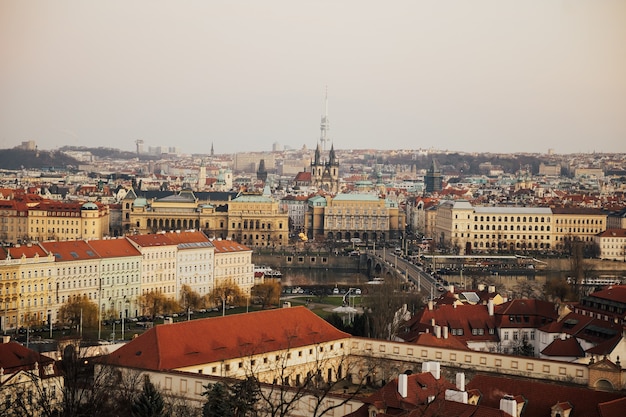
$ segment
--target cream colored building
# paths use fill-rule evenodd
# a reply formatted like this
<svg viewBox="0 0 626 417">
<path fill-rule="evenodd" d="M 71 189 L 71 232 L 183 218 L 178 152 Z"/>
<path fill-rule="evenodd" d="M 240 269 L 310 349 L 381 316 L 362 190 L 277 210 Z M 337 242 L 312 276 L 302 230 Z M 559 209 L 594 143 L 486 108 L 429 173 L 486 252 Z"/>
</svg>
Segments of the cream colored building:
<svg viewBox="0 0 626 417">
<path fill-rule="evenodd" d="M 29 228 L 28 213 L 28 207 L 25 203 L 12 200 L 0 200 L 0 240 L 11 243 L 20 243 L 28 241 L 28 232 Z"/>
<path fill-rule="evenodd" d="M 311 238 L 322 235 L 328 241 L 350 240 L 356 237 L 364 242 L 374 242 L 400 238 L 404 235 L 405 215 L 403 211 L 399 209 L 397 202 L 379 197 L 373 194 L 339 194 L 333 198 L 317 196 L 310 200 L 306 221 L 307 235 Z"/>
<path fill-rule="evenodd" d="M 553 238 L 556 250 L 565 250 L 568 246 L 569 242 L 576 241 L 583 242 L 587 246 L 593 245 L 594 236 L 605 231 L 607 227 L 607 214 L 599 209 L 587 208 L 553 208 L 554 229 Z"/>
<path fill-rule="evenodd" d="M 29 208 L 28 213 L 28 238 L 34 241 L 87 239 L 101 239 L 109 234 L 109 210 L 108 206 L 93 202 L 81 203 L 67 203 L 47 200 Z"/>
<path fill-rule="evenodd" d="M 502 251 L 511 252 L 557 250 L 565 250 L 571 241 L 580 241 L 589 246 L 593 243 L 594 236 L 606 229 L 606 215 L 595 209 L 583 209 L 536 207 L 493 207 L 473 206 L 466 200 L 443 201 L 438 207 L 435 224 L 435 239 L 438 244 L 454 248 L 462 254 L 466 254 L 470 251 Z"/>
<path fill-rule="evenodd" d="M 50 313 L 54 322 L 56 318 L 55 290 L 56 278 L 55 259 L 53 254 L 47 253 L 43 248 L 36 244 L 10 246 L 0 249 L 0 286 L 2 303 L 1 307 L 2 323 L 2 330 L 9 330 L 48 323 Z"/>
<path fill-rule="evenodd" d="M 626 262 L 626 229 L 608 229 L 594 237 L 594 243 L 599 247 L 599 259 L 605 259 Z"/>
<path fill-rule="evenodd" d="M 213 240 L 211 243 L 213 244 L 215 253 L 214 257 L 215 261 L 213 274 L 216 287 L 227 283 L 236 284 L 248 297 L 254 284 L 254 266 L 252 262 L 252 250 L 244 245 L 232 240 Z"/>
<path fill-rule="evenodd" d="M 100 259 L 99 272 L 98 278 L 99 292 L 94 300 L 100 307 L 100 314 L 102 318 L 119 318 L 121 313 L 125 318 L 138 316 L 140 308 L 138 303 L 141 287 L 142 265 L 142 254 L 129 240 L 122 238 L 115 239 L 95 240 L 87 242 Z M 92 292 L 87 295 L 92 299 Z"/>
<path fill-rule="evenodd" d="M 39 245 L 50 255 L 54 258 L 54 278 L 52 299 L 53 323 L 60 319 L 58 315 L 59 310 L 63 304 L 71 300 L 84 296 L 97 305 L 99 297 L 100 277 L 100 266 L 101 258 L 87 242 L 82 240 L 54 242 L 43 242 Z"/>
<path fill-rule="evenodd" d="M 288 213 L 280 209 L 278 201 L 259 195 L 242 195 L 235 198 L 222 201 L 200 201 L 192 191 L 186 191 L 166 197 L 152 200 L 137 197 L 131 189 L 122 203 L 123 228 L 126 232 L 144 234 L 162 231 L 195 229 L 203 231 L 209 238 L 233 239 L 250 246 L 267 246 L 278 247 L 288 243 Z"/>
<path fill-rule="evenodd" d="M 179 231 L 167 233 L 167 237 L 177 245 L 177 288 L 176 293 L 180 295 L 182 286 L 187 285 L 195 292 L 202 296 L 209 294 L 213 289 L 215 285 L 214 275 L 215 251 L 215 247 L 203 233 L 198 231 Z"/>
<path fill-rule="evenodd" d="M 142 255 L 141 278 L 141 295 L 151 292 L 158 292 L 171 299 L 177 299 L 177 277 L 176 273 L 177 249 L 176 243 L 170 240 L 165 233 L 156 233 L 158 234 L 128 236 L 127 238 Z"/>
</svg>

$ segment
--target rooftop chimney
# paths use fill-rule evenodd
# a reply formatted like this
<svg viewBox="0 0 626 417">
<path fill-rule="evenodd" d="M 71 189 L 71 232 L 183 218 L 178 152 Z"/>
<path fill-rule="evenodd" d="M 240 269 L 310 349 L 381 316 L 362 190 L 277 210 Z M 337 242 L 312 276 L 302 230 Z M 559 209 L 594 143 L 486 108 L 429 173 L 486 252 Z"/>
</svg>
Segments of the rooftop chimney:
<svg viewBox="0 0 626 417">
<path fill-rule="evenodd" d="M 442 327 L 443 331 L 443 338 L 446 339 L 448 338 L 448 327 L 446 326 L 444 326 Z"/>
<path fill-rule="evenodd" d="M 513 396 L 509 395 L 505 395 L 500 401 L 500 410 L 514 417 L 517 416 L 517 404 Z"/>
<path fill-rule="evenodd" d="M 493 299 L 489 299 L 488 302 L 487 307 L 488 305 L 488 313 L 490 317 L 494 316 L 494 303 Z"/>
<path fill-rule="evenodd" d="M 441 338 L 441 326 L 437 325 L 435 325 L 434 329 L 435 335 L 438 339 Z"/>
<path fill-rule="evenodd" d="M 454 285 L 449 285 L 449 292 L 454 294 Z"/>
<path fill-rule="evenodd" d="M 400 374 L 398 378 L 398 392 L 402 398 L 406 398 L 408 394 L 408 375 L 406 374 Z"/>
<path fill-rule="evenodd" d="M 495 291 L 495 285 L 489 285 L 488 288 L 488 293 L 495 293 L 496 289 Z"/>
<path fill-rule="evenodd" d="M 465 375 L 463 372 L 460 372 L 456 373 L 456 386 L 457 390 L 461 391 L 465 391 Z"/>
<path fill-rule="evenodd" d="M 430 372 L 433 376 L 435 379 L 439 380 L 440 378 L 440 363 L 435 361 L 427 361 L 422 363 L 422 372 Z"/>
<path fill-rule="evenodd" d="M 485 284 L 478 284 L 478 290 L 480 291 L 484 291 L 485 287 Z"/>
<path fill-rule="evenodd" d="M 430 300 L 428 302 L 428 310 L 432 311 L 433 309 L 433 302 L 434 301 Z"/>
</svg>

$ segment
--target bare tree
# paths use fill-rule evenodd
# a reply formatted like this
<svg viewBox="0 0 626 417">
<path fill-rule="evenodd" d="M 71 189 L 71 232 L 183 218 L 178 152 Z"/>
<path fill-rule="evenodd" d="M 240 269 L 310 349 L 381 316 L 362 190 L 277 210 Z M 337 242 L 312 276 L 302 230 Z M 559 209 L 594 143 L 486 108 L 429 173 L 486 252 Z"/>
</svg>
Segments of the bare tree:
<svg viewBox="0 0 626 417">
<path fill-rule="evenodd" d="M 349 356 L 339 342 L 320 343 L 300 347 L 289 347 L 272 357 L 260 361 L 254 351 L 247 352 L 241 357 L 247 357 L 246 380 L 257 385 L 258 399 L 255 404 L 255 409 L 258 413 L 273 417 L 282 417 L 292 415 L 297 408 L 302 407 L 306 398 L 307 414 L 314 417 L 328 415 L 331 411 L 340 407 L 361 393 L 375 374 L 377 361 L 370 358 Z M 296 332 L 285 330 L 286 340 L 295 340 Z M 333 397 L 336 401 L 327 401 L 332 394 L 342 394 Z M 305 362 L 299 358 L 308 358 Z"/>
<path fill-rule="evenodd" d="M 365 315 L 368 323 L 365 327 L 372 332 L 366 336 L 368 337 L 391 340 L 395 337 L 403 323 L 402 318 L 398 316 L 398 312 L 402 311 L 404 305 L 413 305 L 417 308 L 422 305 L 421 297 L 416 293 L 411 293 L 404 291 L 403 282 L 398 278 L 387 276 L 382 284 L 374 286 L 364 300 L 366 307 L 366 311 Z"/>
<path fill-rule="evenodd" d="M 239 305 L 245 302 L 246 297 L 237 284 L 227 281 L 218 285 L 209 293 L 207 298 L 215 305 L 219 304 L 222 306 L 223 314 L 225 314 L 226 305 Z"/>
</svg>

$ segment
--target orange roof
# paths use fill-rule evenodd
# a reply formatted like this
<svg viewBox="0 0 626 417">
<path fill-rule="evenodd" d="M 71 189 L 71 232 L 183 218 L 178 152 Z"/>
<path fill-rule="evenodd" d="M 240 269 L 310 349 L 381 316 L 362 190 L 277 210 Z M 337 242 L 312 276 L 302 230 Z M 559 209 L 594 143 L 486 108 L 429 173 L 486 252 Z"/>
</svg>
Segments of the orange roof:
<svg viewBox="0 0 626 417">
<path fill-rule="evenodd" d="M 251 251 L 251 249 L 246 246 L 235 241 L 229 240 L 214 240 L 210 242 L 212 242 L 215 247 L 215 252 L 218 253 L 241 252 L 244 251 Z"/>
<path fill-rule="evenodd" d="M 196 320 L 156 326 L 109 355 L 106 361 L 115 365 L 154 370 L 169 370 L 238 358 L 251 355 L 288 349 L 296 349 L 303 346 L 333 341 L 350 337 L 347 333 L 340 331 L 304 307 L 287 308 Z"/>
<path fill-rule="evenodd" d="M 110 258 L 128 256 L 141 256 L 141 254 L 127 239 L 108 239 L 106 240 L 94 240 L 87 242 L 101 258 Z"/>
<path fill-rule="evenodd" d="M 21 245 L 13 247 L 9 247 L 1 248 L 4 250 L 0 250 L 0 260 L 4 260 L 8 258 L 9 254 L 12 259 L 18 259 L 24 256 L 27 258 L 34 258 L 36 254 L 40 257 L 46 257 L 47 253 L 38 245 L 36 244 L 34 245 Z"/>
<path fill-rule="evenodd" d="M 180 231 L 167 233 L 167 237 L 174 243 L 177 244 L 192 243 L 209 242 L 209 238 L 201 231 Z"/>
<path fill-rule="evenodd" d="M 136 235 L 128 236 L 126 237 L 134 242 L 139 246 L 144 247 L 176 245 L 165 233 L 156 233 L 158 234 Z"/>
<path fill-rule="evenodd" d="M 71 261 L 80 260 L 95 259 L 99 258 L 98 254 L 94 252 L 93 248 L 85 241 L 79 240 L 73 241 L 51 242 L 42 242 L 40 245 L 48 252 L 53 253 L 56 262 Z"/>
</svg>

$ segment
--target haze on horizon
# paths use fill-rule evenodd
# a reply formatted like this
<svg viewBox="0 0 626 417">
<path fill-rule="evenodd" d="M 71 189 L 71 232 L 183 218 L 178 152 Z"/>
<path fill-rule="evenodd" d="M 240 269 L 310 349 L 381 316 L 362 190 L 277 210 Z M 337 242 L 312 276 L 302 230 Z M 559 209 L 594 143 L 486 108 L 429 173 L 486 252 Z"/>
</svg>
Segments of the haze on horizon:
<svg viewBox="0 0 626 417">
<path fill-rule="evenodd" d="M 41 150 L 68 145 L 105 146 L 134 151 L 134 140 L 143 139 L 148 146 L 176 146 L 186 153 L 209 153 L 213 142 L 216 153 L 271 150 L 273 142 L 295 148 L 316 146 L 327 85 L 331 140 L 337 149 L 442 149 L 471 152 L 546 152 L 551 148 L 558 153 L 589 152 L 626 152 L 626 2 L 622 0 L 438 1 L 263 1 L 190 0 L 180 2 L 153 0 L 86 2 L 75 0 L 44 2 L 0 1 L 0 149 L 13 147 L 26 140 L 35 140 Z"/>
</svg>

